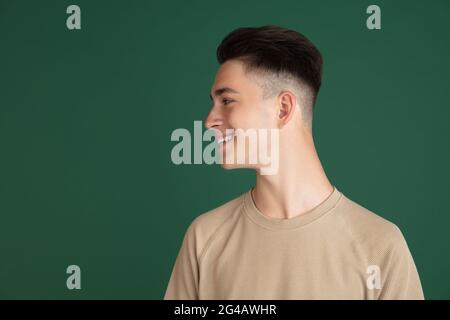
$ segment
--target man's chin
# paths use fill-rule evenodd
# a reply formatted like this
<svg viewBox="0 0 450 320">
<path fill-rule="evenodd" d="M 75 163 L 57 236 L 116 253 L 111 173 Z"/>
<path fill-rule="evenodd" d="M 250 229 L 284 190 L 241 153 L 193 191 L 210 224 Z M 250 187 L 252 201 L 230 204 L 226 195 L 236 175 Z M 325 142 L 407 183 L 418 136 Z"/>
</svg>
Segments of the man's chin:
<svg viewBox="0 0 450 320">
<path fill-rule="evenodd" d="M 222 163 L 221 165 L 223 169 L 228 170 L 230 170 L 238 168 L 238 166 L 234 164 L 232 164 Z"/>
<path fill-rule="evenodd" d="M 244 164 L 226 163 L 222 163 L 221 165 L 223 169 L 227 170 L 238 169 L 255 169 L 255 167 L 247 164 L 248 165 Z"/>
</svg>

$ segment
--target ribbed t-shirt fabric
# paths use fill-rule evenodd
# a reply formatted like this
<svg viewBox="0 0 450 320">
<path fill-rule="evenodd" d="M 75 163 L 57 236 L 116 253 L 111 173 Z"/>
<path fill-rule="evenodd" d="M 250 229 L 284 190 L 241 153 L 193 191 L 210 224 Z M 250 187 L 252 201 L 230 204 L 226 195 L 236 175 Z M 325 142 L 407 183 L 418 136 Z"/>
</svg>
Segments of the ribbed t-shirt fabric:
<svg viewBox="0 0 450 320">
<path fill-rule="evenodd" d="M 375 299 L 424 299 L 423 293 L 418 273 L 405 239 L 397 226 L 349 199 L 335 187 L 326 199 L 309 211 L 288 219 L 268 217 L 258 210 L 253 200 L 251 189 L 234 199 L 195 218 L 187 229 L 173 268 L 165 294 L 163 299 Z"/>
</svg>

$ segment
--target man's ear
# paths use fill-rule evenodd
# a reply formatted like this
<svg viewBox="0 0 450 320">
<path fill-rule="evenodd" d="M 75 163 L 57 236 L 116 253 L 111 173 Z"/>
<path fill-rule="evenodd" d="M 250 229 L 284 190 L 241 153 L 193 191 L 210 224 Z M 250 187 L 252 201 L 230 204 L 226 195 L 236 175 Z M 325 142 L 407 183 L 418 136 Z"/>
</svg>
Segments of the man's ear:
<svg viewBox="0 0 450 320">
<path fill-rule="evenodd" d="M 287 124 L 292 118 L 296 108 L 296 98 L 294 94 L 292 92 L 288 91 L 282 91 L 279 95 L 278 97 L 279 101 L 279 107 L 278 120 L 279 126 L 280 128 Z"/>
</svg>

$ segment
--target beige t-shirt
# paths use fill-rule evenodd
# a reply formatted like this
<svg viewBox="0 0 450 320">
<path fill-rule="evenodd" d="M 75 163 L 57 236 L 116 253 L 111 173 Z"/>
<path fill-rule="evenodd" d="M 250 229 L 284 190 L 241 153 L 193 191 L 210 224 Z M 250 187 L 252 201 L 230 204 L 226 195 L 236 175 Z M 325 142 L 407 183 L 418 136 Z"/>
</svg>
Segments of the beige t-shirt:
<svg viewBox="0 0 450 320">
<path fill-rule="evenodd" d="M 173 268 L 164 299 L 424 299 L 420 280 L 414 262 L 404 238 L 397 226 L 354 202 L 335 189 L 322 203 L 305 213 L 289 219 L 279 219 L 266 216 L 257 209 L 252 199 L 251 190 L 211 211 L 202 214 L 195 218 L 187 230 Z"/>
</svg>

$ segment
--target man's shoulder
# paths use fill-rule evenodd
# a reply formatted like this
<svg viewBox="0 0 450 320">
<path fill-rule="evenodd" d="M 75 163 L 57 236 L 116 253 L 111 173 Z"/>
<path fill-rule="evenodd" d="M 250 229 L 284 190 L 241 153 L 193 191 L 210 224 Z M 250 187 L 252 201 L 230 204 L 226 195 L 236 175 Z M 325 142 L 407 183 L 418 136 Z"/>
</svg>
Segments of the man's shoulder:
<svg viewBox="0 0 450 320">
<path fill-rule="evenodd" d="M 187 235 L 195 237 L 197 243 L 204 244 L 210 240 L 215 233 L 220 229 L 239 217 L 240 209 L 243 204 L 244 195 L 248 192 L 245 192 L 240 195 L 208 211 L 202 213 L 193 219 L 187 231 Z"/>
<path fill-rule="evenodd" d="M 192 223 L 194 225 L 197 227 L 204 227 L 209 228 L 214 226 L 220 224 L 231 217 L 235 213 L 236 213 L 242 204 L 245 193 L 244 193 L 212 209 L 202 213 L 195 218 Z"/>
<path fill-rule="evenodd" d="M 338 215 L 343 223 L 344 228 L 339 230 L 350 235 L 351 242 L 346 244 L 354 249 L 352 251 L 358 258 L 358 266 L 363 268 L 366 274 L 378 275 L 382 289 L 375 294 L 376 299 L 424 299 L 419 276 L 405 238 L 397 225 L 355 202 L 345 197 Z"/>
<path fill-rule="evenodd" d="M 396 224 L 363 206 L 357 202 L 352 200 L 345 196 L 343 196 L 343 200 L 340 206 L 339 216 L 341 217 L 345 227 L 353 239 L 360 244 L 372 246 L 381 246 L 403 244 L 404 238 L 402 233 Z"/>
</svg>

